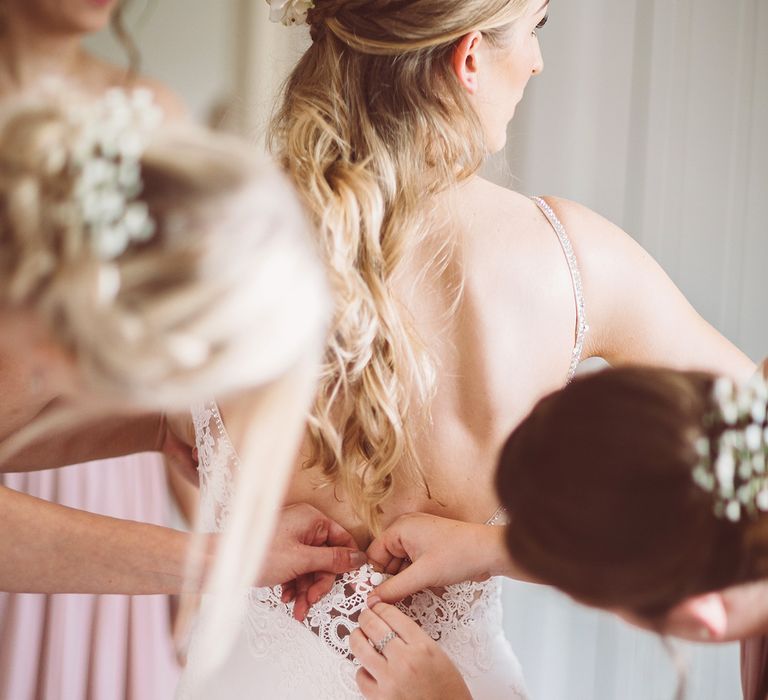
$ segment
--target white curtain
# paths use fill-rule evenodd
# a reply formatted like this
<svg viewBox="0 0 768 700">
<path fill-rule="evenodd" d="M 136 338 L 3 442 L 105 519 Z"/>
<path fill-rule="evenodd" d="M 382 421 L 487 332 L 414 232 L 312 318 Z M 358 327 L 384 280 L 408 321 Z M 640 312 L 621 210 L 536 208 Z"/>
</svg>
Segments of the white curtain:
<svg viewBox="0 0 768 700">
<path fill-rule="evenodd" d="M 764 0 L 583 0 L 551 4 L 551 21 L 541 33 L 545 64 L 544 74 L 534 80 L 511 130 L 508 152 L 488 166 L 493 178 L 529 193 L 555 194 L 583 202 L 623 226 L 659 260 L 702 314 L 755 359 L 768 355 L 768 325 L 764 308 L 768 293 L 768 196 L 768 3 Z M 534 697 L 540 700 L 654 700 L 672 697 L 676 676 L 660 642 L 609 617 L 579 607 L 550 590 L 513 583 L 506 590 L 506 628 L 522 660 Z M 685 646 L 690 665 L 688 697 L 692 700 L 720 700 L 740 697 L 737 647 L 717 647 Z"/>
</svg>

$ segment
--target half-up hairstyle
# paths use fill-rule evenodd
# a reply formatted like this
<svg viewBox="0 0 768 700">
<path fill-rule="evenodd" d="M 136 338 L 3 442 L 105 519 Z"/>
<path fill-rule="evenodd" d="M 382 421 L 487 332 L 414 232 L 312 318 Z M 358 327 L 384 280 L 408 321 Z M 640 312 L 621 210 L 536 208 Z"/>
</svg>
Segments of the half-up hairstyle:
<svg viewBox="0 0 768 700">
<path fill-rule="evenodd" d="M 393 279 L 413 248 L 428 245 L 434 221 L 429 209 L 431 198 L 476 172 L 486 154 L 481 124 L 451 68 L 457 40 L 475 29 L 485 32 L 489 41 L 499 40 L 505 30 L 526 11 L 528 0 L 318 0 L 308 15 L 313 41 L 286 83 L 283 99 L 271 126 L 271 146 L 301 193 L 314 223 L 337 301 L 320 388 L 312 416 L 310 466 L 320 465 L 328 479 L 341 484 L 364 522 L 375 532 L 381 503 L 392 493 L 395 474 L 404 469 L 418 482 L 424 479 L 413 448 L 416 418 L 424 417 L 435 388 L 434 361 L 415 331 L 409 314 L 393 291 Z M 432 269 L 439 275 L 450 258 L 451 242 L 433 240 Z"/>
</svg>

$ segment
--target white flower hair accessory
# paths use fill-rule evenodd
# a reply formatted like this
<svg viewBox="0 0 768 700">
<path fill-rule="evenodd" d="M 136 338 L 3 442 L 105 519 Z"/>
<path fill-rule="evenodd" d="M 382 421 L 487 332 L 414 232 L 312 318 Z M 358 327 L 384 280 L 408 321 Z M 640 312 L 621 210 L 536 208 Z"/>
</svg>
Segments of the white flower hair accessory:
<svg viewBox="0 0 768 700">
<path fill-rule="evenodd" d="M 291 26 L 307 24 L 309 11 L 315 8 L 315 2 L 312 0 L 266 0 L 270 7 L 270 21 L 277 23 L 281 23 L 285 26 Z"/>
<path fill-rule="evenodd" d="M 141 89 L 128 92 L 113 88 L 95 104 L 74 113 L 73 117 L 79 133 L 72 151 L 72 164 L 76 173 L 73 197 L 94 254 L 102 261 L 111 261 L 123 254 L 132 242 L 143 242 L 149 240 L 155 232 L 155 223 L 150 216 L 147 205 L 138 198 L 143 188 L 140 163 L 149 135 L 162 122 L 162 111 L 155 105 L 151 91 Z"/>
<path fill-rule="evenodd" d="M 737 523 L 746 515 L 754 516 L 761 512 L 768 512 L 768 428 L 766 424 L 768 396 L 768 384 L 762 376 L 756 376 L 745 385 L 737 385 L 728 378 L 718 379 L 714 385 L 713 394 L 716 410 L 709 418 L 705 430 L 720 427 L 724 428 L 716 441 L 702 436 L 695 442 L 700 461 L 693 473 L 694 483 L 715 497 L 715 516 Z"/>
</svg>

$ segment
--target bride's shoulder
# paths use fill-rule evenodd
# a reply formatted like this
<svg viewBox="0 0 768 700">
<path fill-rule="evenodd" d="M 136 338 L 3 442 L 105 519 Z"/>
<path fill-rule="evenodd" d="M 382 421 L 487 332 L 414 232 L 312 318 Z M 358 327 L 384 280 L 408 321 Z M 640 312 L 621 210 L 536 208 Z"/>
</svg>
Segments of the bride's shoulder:
<svg viewBox="0 0 768 700">
<path fill-rule="evenodd" d="M 460 189 L 458 194 L 462 204 L 477 213 L 481 213 L 490 218 L 501 220 L 506 220 L 510 213 L 519 214 L 532 211 L 535 207 L 530 198 L 522 194 L 479 177 L 475 177 L 465 183 Z"/>
<path fill-rule="evenodd" d="M 605 270 L 606 265 L 620 274 L 623 268 L 633 266 L 642 260 L 648 259 L 648 255 L 634 239 L 619 226 L 598 213 L 579 203 L 563 198 L 543 195 L 542 199 L 560 222 L 572 244 L 577 257 L 582 267 L 595 270 Z"/>
<path fill-rule="evenodd" d="M 551 255 L 558 249 L 552 225 L 559 220 L 580 264 L 589 268 L 600 268 L 608 262 L 614 267 L 632 264 L 645 254 L 633 239 L 618 226 L 586 206 L 564 198 L 553 196 L 543 196 L 536 199 L 545 204 L 551 216 L 549 220 L 535 199 L 479 178 L 475 178 L 466 184 L 460 193 L 462 217 L 466 228 L 471 229 L 473 244 L 480 248 L 491 246 L 498 251 L 508 250 L 512 253 L 521 253 Z"/>
<path fill-rule="evenodd" d="M 498 252 L 505 250 L 521 252 L 520 247 L 539 239 L 542 231 L 549 225 L 537 210 L 535 203 L 527 196 L 479 178 L 475 178 L 463 185 L 457 193 L 457 202 L 451 208 L 451 213 L 467 233 L 470 246 L 480 252 L 489 246 Z"/>
</svg>

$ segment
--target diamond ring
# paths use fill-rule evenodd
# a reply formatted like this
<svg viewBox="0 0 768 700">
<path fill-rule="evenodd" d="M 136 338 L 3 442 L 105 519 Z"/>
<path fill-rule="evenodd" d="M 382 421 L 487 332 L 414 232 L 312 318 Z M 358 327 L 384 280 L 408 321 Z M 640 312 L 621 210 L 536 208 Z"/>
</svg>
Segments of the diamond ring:
<svg viewBox="0 0 768 700">
<path fill-rule="evenodd" d="M 374 648 L 379 654 L 383 654 L 386 647 L 390 642 L 399 637 L 395 631 L 390 631 L 383 639 L 378 642 L 374 644 Z"/>
</svg>

